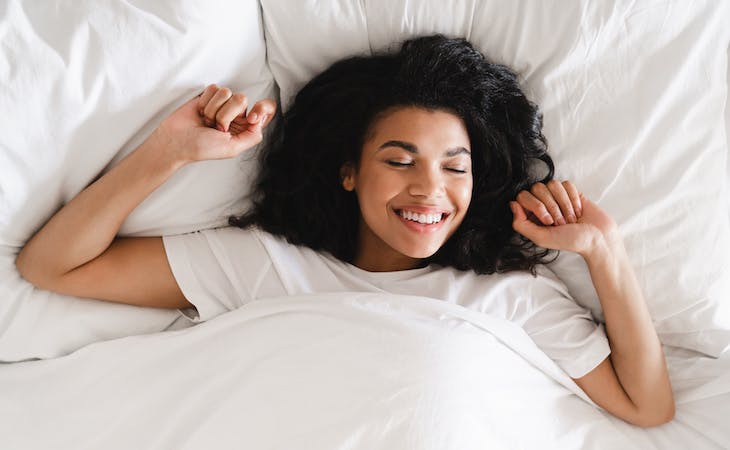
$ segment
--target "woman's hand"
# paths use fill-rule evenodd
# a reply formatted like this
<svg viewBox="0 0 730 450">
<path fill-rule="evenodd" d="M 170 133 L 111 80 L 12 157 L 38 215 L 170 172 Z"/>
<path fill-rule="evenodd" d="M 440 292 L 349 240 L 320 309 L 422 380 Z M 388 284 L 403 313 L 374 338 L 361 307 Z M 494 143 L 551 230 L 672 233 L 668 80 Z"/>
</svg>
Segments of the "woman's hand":
<svg viewBox="0 0 730 450">
<path fill-rule="evenodd" d="M 162 145 L 177 159 L 186 163 L 195 161 L 232 158 L 261 142 L 263 129 L 269 124 L 276 111 L 275 100 L 267 99 L 256 102 L 247 114 L 248 98 L 242 93 L 233 93 L 227 88 L 221 88 L 213 84 L 207 87 L 200 95 L 184 104 L 163 121 L 154 134 L 158 141 Z"/>
<path fill-rule="evenodd" d="M 581 194 L 570 181 L 559 182 L 552 180 L 546 184 L 536 183 L 528 191 L 522 190 L 510 204 L 514 215 L 513 229 L 543 248 L 573 251 L 579 253 L 585 260 L 605 318 L 605 328 L 611 349 L 610 356 L 586 374 L 574 380 L 594 402 L 609 412 L 633 424 L 645 427 L 664 424 L 674 418 L 675 402 L 663 352 L 641 289 L 613 220 L 594 203 Z"/>
<path fill-rule="evenodd" d="M 529 191 L 523 190 L 517 196 L 517 200 L 509 203 L 514 216 L 513 221 L 513 229 L 542 248 L 572 251 L 587 257 L 605 238 L 612 239 L 616 237 L 617 227 L 612 218 L 586 197 L 569 181 L 560 182 L 552 180 L 546 184 L 540 183 L 534 184 Z"/>
</svg>

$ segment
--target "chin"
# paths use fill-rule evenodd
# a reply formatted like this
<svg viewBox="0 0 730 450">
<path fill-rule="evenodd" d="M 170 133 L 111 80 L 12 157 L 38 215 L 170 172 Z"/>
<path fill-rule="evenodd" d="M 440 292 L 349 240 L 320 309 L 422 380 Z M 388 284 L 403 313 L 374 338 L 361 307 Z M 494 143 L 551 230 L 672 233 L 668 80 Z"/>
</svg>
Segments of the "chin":
<svg viewBox="0 0 730 450">
<path fill-rule="evenodd" d="M 432 256 L 439 250 L 441 246 L 439 246 L 435 249 L 425 249 L 421 247 L 415 249 L 411 248 L 409 252 L 405 249 L 399 251 L 404 255 L 416 259 L 423 259 L 428 258 Z"/>
</svg>

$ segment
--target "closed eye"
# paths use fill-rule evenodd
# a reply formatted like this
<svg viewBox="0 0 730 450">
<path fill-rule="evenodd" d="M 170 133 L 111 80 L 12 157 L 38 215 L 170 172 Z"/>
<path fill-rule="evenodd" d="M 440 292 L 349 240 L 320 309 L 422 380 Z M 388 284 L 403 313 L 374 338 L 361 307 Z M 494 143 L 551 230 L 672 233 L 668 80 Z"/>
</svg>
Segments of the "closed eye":
<svg viewBox="0 0 730 450">
<path fill-rule="evenodd" d="M 386 161 L 386 163 L 392 166 L 397 167 L 402 167 L 413 166 L 415 162 L 408 162 L 406 163 L 398 161 Z M 459 174 L 463 174 L 467 173 L 467 170 L 460 169 L 447 167 L 443 169 Z"/>
<path fill-rule="evenodd" d="M 413 166 L 414 164 L 413 162 L 403 163 L 405 162 L 393 161 L 385 161 L 390 165 L 396 167 L 402 167 Z M 454 173 L 463 174 L 467 173 L 467 170 L 458 169 L 456 168 L 450 168 L 448 167 L 444 169 Z"/>
</svg>

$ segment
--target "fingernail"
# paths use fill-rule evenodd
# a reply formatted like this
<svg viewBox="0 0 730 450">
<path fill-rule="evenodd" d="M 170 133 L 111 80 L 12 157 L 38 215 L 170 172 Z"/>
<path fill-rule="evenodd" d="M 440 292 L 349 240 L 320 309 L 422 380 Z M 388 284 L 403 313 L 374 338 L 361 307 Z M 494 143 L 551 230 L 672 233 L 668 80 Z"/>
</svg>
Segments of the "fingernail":
<svg viewBox="0 0 730 450">
<path fill-rule="evenodd" d="M 542 216 L 543 222 L 547 222 L 549 224 L 553 224 L 554 222 L 553 217 L 548 214 Z"/>
<path fill-rule="evenodd" d="M 560 225 L 564 225 L 566 224 L 565 219 L 561 216 L 557 218 L 557 223 Z"/>
<path fill-rule="evenodd" d="M 582 210 L 581 208 L 577 208 L 576 211 L 576 215 L 579 217 L 583 216 L 582 215 Z"/>
<path fill-rule="evenodd" d="M 568 222 L 571 223 L 575 223 L 576 221 L 576 217 L 574 215 L 570 214 L 569 216 L 568 214 Z"/>
<path fill-rule="evenodd" d="M 261 119 L 262 126 L 264 123 L 265 125 L 268 118 L 268 115 L 266 114 L 264 114 Z"/>
<path fill-rule="evenodd" d="M 258 114 L 257 113 L 253 113 L 248 116 L 249 120 L 250 118 L 250 123 L 256 123 L 258 118 Z"/>
</svg>

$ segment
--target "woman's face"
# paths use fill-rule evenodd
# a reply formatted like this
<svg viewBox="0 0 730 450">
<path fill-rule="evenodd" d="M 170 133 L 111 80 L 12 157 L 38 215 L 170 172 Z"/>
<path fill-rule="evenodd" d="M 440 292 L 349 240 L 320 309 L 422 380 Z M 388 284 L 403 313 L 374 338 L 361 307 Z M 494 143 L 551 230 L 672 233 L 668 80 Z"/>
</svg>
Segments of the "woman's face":
<svg viewBox="0 0 730 450">
<path fill-rule="evenodd" d="M 349 166 L 343 168 L 343 188 L 356 193 L 361 213 L 355 265 L 368 271 L 389 271 L 410 269 L 418 266 L 420 260 L 434 254 L 456 230 L 461 223 L 469 206 L 472 190 L 470 142 L 464 123 L 457 115 L 441 110 L 431 110 L 415 107 L 403 107 L 389 111 L 376 120 L 362 150 L 359 169 Z"/>
</svg>

